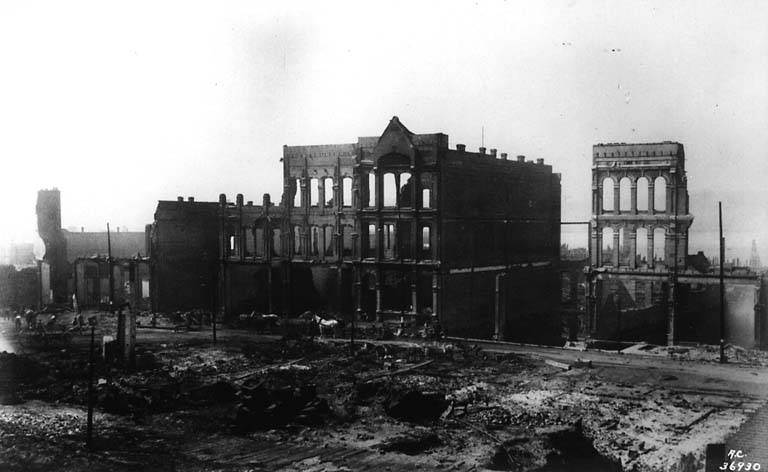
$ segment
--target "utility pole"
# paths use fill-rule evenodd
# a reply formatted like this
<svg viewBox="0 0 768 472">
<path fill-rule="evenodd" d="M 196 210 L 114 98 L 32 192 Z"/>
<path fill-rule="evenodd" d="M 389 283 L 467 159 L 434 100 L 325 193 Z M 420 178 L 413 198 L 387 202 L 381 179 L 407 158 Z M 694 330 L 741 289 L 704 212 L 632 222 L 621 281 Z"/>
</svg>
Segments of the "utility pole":
<svg viewBox="0 0 768 472">
<path fill-rule="evenodd" d="M 212 336 L 213 344 L 215 345 L 217 341 L 217 328 L 216 323 L 217 313 L 215 310 L 212 314 Z"/>
<path fill-rule="evenodd" d="M 725 241 L 723 236 L 722 213 L 722 203 L 718 201 L 719 227 L 719 281 L 720 303 L 720 363 L 726 363 L 725 352 L 725 322 L 724 299 L 724 273 Z"/>
<path fill-rule="evenodd" d="M 89 450 L 93 448 L 92 435 L 93 437 L 93 421 L 94 399 L 94 391 L 93 382 L 95 362 L 94 358 L 95 330 L 96 318 L 90 318 L 89 323 L 91 327 L 91 335 L 90 344 L 89 363 L 88 398 L 87 425 L 86 444 Z"/>
<path fill-rule="evenodd" d="M 108 266 L 109 274 L 109 309 L 110 313 L 114 313 L 114 275 L 111 248 L 111 240 L 110 227 L 108 222 L 107 224 L 107 232 L 108 254 L 107 262 Z"/>
</svg>

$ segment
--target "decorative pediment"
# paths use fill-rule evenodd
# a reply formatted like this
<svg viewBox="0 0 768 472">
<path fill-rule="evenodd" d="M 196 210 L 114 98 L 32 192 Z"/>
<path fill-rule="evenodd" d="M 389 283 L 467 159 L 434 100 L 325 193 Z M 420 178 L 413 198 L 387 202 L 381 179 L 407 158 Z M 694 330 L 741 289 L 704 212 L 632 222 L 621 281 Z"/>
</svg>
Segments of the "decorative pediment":
<svg viewBox="0 0 768 472">
<path fill-rule="evenodd" d="M 374 161 L 378 161 L 380 157 L 391 155 L 396 161 L 405 160 L 403 157 L 407 158 L 408 163 L 412 165 L 415 161 L 416 153 L 416 148 L 412 142 L 413 133 L 408 130 L 399 120 L 395 115 L 391 120 L 379 139 L 374 149 L 373 154 Z M 399 160 L 393 156 L 402 156 Z M 397 162 L 397 164 L 406 164 L 406 162 Z"/>
</svg>

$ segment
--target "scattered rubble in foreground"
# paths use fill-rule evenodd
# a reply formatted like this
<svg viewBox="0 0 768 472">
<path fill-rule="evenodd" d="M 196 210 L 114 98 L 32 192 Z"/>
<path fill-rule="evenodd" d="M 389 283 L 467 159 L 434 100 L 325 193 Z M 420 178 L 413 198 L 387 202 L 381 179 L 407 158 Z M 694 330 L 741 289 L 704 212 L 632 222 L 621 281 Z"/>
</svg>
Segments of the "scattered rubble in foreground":
<svg viewBox="0 0 768 472">
<path fill-rule="evenodd" d="M 400 470 L 417 466 L 422 470 L 615 471 L 696 470 L 702 466 L 705 444 L 721 440 L 738 427 L 760 401 L 728 391 L 667 387 L 663 377 L 650 379 L 647 372 L 619 372 L 582 363 L 571 364 L 567 370 L 541 359 L 515 354 L 488 354 L 470 346 L 442 343 L 429 344 L 361 342 L 354 356 L 345 341 L 244 339 L 214 346 L 206 342 L 171 342 L 139 346 L 137 371 L 126 374 L 99 364 L 97 389 L 96 452 L 88 452 L 83 445 L 87 371 L 87 351 L 75 348 L 47 350 L 21 355 L 0 353 L 0 401 L 0 460 L 3 470 L 76 470 L 89 468 L 116 470 L 330 470 Z"/>
</svg>

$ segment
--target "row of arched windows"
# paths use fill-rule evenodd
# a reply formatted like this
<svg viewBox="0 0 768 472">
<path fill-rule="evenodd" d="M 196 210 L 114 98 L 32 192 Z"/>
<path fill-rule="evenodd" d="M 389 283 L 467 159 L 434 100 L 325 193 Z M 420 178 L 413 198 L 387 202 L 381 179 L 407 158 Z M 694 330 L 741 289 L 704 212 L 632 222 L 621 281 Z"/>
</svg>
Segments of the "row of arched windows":
<svg viewBox="0 0 768 472">
<path fill-rule="evenodd" d="M 244 257 L 265 257 L 268 250 L 266 238 L 270 235 L 265 233 L 264 229 L 259 227 L 256 228 L 248 227 L 244 229 L 244 241 L 241 242 L 236 235 L 230 233 L 226 249 L 228 257 L 239 257 L 241 250 Z M 280 228 L 273 228 L 271 238 L 271 251 L 273 256 L 280 256 L 282 252 L 282 247 L 281 238 L 282 234 Z"/>
<path fill-rule="evenodd" d="M 342 226 L 339 234 L 334 234 L 334 225 L 318 226 L 314 225 L 307 228 L 308 240 L 303 236 L 306 234 L 298 224 L 293 227 L 293 251 L 295 255 L 318 256 L 334 256 L 336 251 L 334 241 L 334 236 L 338 237 L 342 239 L 342 246 L 343 256 L 347 257 L 352 255 L 352 234 L 354 230 L 352 226 L 348 225 Z"/>
<path fill-rule="evenodd" d="M 416 235 L 417 239 L 415 251 L 411 246 L 411 226 L 409 222 L 399 222 L 398 224 L 392 223 L 384 223 L 381 227 L 381 241 L 383 258 L 388 259 L 393 259 L 401 257 L 405 259 L 411 259 L 416 255 L 421 259 L 430 258 L 432 245 L 431 236 L 431 226 L 426 224 L 420 226 Z M 364 257 L 377 257 L 377 247 L 379 243 L 376 224 L 370 223 L 367 227 L 365 252 Z"/>
<path fill-rule="evenodd" d="M 647 262 L 650 254 L 654 261 L 665 261 L 666 257 L 666 233 L 665 229 L 660 227 L 654 228 L 649 238 L 649 232 L 648 228 L 640 227 L 636 229 L 636 233 L 635 254 L 630 254 L 631 250 L 631 246 L 625 237 L 625 228 L 620 228 L 618 233 L 619 237 L 618 248 L 615 246 L 615 233 L 612 227 L 605 227 L 602 231 L 601 259 L 603 264 L 611 264 L 614 259 L 615 251 L 618 250 L 620 263 L 628 262 L 631 257 L 635 258 L 638 263 Z M 649 254 L 649 244 L 652 245 L 652 253 Z"/>
<path fill-rule="evenodd" d="M 660 176 L 654 180 L 653 191 L 652 196 L 649 187 L 649 180 L 645 177 L 641 177 L 637 179 L 637 197 L 636 206 L 638 211 L 647 211 L 651 210 L 660 211 L 666 211 L 667 198 L 666 179 Z M 603 180 L 602 185 L 602 209 L 605 211 L 616 211 L 616 198 L 613 179 L 609 177 Z M 619 182 L 618 211 L 631 211 L 631 181 L 628 177 L 624 177 Z"/>
<path fill-rule="evenodd" d="M 321 179 L 313 178 L 309 180 L 309 206 L 320 206 L 320 190 L 323 189 L 323 207 L 334 207 L 334 179 L 331 177 L 326 177 Z M 341 182 L 341 190 L 342 206 L 350 207 L 352 204 L 352 177 L 344 177 Z M 294 196 L 293 206 L 298 208 L 302 206 L 302 194 L 301 179 L 295 179 L 296 190 Z"/>
<path fill-rule="evenodd" d="M 388 172 L 383 175 L 382 184 L 383 207 L 413 207 L 412 196 L 412 175 L 408 172 L 395 173 L 393 172 Z M 376 174 L 371 171 L 368 175 L 367 207 L 376 207 L 377 190 L 376 187 Z M 432 208 L 432 204 L 431 199 L 432 197 L 430 188 L 423 188 L 420 193 L 421 197 L 421 208 Z"/>
</svg>

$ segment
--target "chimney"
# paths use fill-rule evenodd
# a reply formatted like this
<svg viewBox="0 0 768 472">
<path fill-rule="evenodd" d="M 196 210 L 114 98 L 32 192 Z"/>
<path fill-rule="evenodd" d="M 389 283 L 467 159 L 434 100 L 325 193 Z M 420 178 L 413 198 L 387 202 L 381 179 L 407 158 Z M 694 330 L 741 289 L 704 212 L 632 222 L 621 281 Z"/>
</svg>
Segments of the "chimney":
<svg viewBox="0 0 768 472">
<path fill-rule="evenodd" d="M 461 152 L 465 152 L 466 146 L 463 144 L 456 144 L 456 150 Z"/>
<path fill-rule="evenodd" d="M 183 202 L 184 200 L 185 199 L 181 196 L 177 196 L 177 201 L 179 202 Z"/>
<path fill-rule="evenodd" d="M 523 155 L 518 155 L 517 158 L 517 162 L 523 163 L 524 161 L 525 163 L 525 156 Z"/>
<path fill-rule="evenodd" d="M 263 206 L 265 207 L 269 207 L 271 203 L 271 197 L 269 193 L 265 193 L 264 195 L 263 193 Z"/>
<path fill-rule="evenodd" d="M 239 207 L 243 206 L 244 201 L 244 197 L 243 194 L 237 194 L 236 197 L 236 203 Z"/>
<path fill-rule="evenodd" d="M 253 201 L 247 201 L 247 206 L 253 206 Z"/>
<path fill-rule="evenodd" d="M 536 159 L 536 164 L 538 165 L 542 165 L 544 164 L 544 160 L 543 158 L 540 158 Z"/>
<path fill-rule="evenodd" d="M 81 233 L 84 233 L 84 227 L 81 227 Z"/>
<path fill-rule="evenodd" d="M 479 147 L 479 153 L 484 155 L 486 152 L 486 148 L 484 147 Z"/>
<path fill-rule="evenodd" d="M 497 155 L 497 149 L 493 148 L 489 151 L 491 156 L 495 158 Z"/>
<path fill-rule="evenodd" d="M 189 197 L 188 198 L 188 202 L 194 202 L 195 200 L 195 198 L 191 196 Z"/>
<path fill-rule="evenodd" d="M 222 193 L 219 196 L 219 204 L 223 206 L 226 205 L 227 201 L 226 198 L 226 194 Z"/>
<path fill-rule="evenodd" d="M 502 159 L 506 159 L 504 160 L 508 159 L 508 154 L 506 153 L 502 153 L 500 154 L 501 158 Z"/>
</svg>

